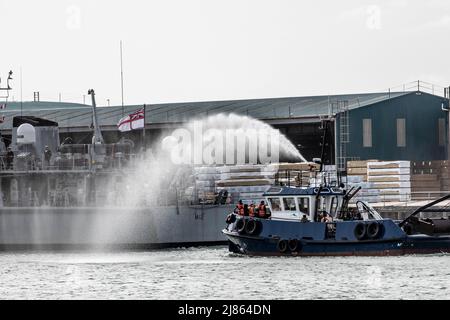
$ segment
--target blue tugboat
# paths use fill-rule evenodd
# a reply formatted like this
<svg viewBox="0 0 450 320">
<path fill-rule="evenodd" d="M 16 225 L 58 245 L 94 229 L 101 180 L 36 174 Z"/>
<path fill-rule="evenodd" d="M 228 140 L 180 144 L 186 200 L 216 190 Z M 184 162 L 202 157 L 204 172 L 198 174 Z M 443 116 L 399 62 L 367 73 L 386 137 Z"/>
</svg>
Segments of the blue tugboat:
<svg viewBox="0 0 450 320">
<path fill-rule="evenodd" d="M 385 219 L 370 205 L 362 201 L 356 202 L 356 206 L 349 207 L 350 201 L 361 188 L 353 188 L 347 191 L 342 186 L 336 187 L 327 186 L 313 187 L 304 187 L 274 186 L 264 194 L 267 217 L 245 216 L 239 210 L 227 217 L 227 227 L 222 231 L 228 239 L 230 251 L 246 255 L 267 256 L 343 256 L 350 255 L 373 256 L 436 253 L 450 253 L 450 219 L 427 219 L 418 217 L 420 213 L 435 212 L 442 209 L 429 209 L 433 206 L 449 199 L 450 195 L 438 199 L 414 211 L 403 221 Z"/>
</svg>

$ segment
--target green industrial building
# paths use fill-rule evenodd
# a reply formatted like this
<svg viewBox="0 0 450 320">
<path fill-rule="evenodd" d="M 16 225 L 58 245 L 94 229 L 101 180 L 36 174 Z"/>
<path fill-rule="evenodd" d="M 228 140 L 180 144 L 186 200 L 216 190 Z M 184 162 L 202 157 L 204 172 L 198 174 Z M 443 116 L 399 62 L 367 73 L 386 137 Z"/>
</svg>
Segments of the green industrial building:
<svg viewBox="0 0 450 320">
<path fill-rule="evenodd" d="M 143 105 L 98 107 L 98 117 L 106 142 L 113 143 L 124 137 L 133 139 L 137 149 L 143 144 L 149 145 L 170 131 L 188 121 L 221 113 L 228 114 L 232 113 L 259 119 L 277 128 L 288 137 L 308 160 L 320 157 L 322 153 L 323 120 L 331 120 L 330 135 L 324 149 L 328 163 L 345 164 L 347 160 L 365 160 L 369 159 L 392 160 L 447 160 L 448 128 L 448 97 L 436 95 L 418 90 L 414 91 L 370 93 L 342 95 L 261 99 L 230 101 L 196 102 L 146 105 L 145 133 L 145 142 L 141 130 L 121 134 L 117 129 L 119 119 L 143 107 Z M 33 116 L 57 122 L 60 128 L 61 141 L 69 136 L 75 144 L 90 143 L 92 136 L 92 109 L 89 105 L 55 102 L 9 102 L 6 109 L 0 112 L 4 119 L 0 127 L 0 132 L 7 145 L 12 131 L 12 119 L 17 116 Z"/>
</svg>

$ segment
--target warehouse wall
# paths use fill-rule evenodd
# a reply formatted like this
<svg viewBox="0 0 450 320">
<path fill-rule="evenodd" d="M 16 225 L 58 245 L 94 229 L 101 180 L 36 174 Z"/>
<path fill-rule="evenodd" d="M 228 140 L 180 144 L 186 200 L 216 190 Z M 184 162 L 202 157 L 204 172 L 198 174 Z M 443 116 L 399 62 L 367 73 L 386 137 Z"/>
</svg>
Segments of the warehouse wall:
<svg viewBox="0 0 450 320">
<path fill-rule="evenodd" d="M 371 159 L 388 160 L 409 160 L 413 161 L 428 160 L 446 160 L 446 131 L 448 127 L 447 113 L 441 110 L 442 102 L 446 103 L 444 98 L 425 93 L 418 93 L 414 92 L 407 95 L 349 111 L 350 135 L 350 142 L 347 146 L 347 157 L 354 157 L 363 160 Z M 372 128 L 371 133 L 372 147 L 363 146 L 363 119 L 370 119 Z M 402 121 L 397 119 L 404 119 L 405 131 L 404 137 L 398 128 L 403 126 Z"/>
</svg>

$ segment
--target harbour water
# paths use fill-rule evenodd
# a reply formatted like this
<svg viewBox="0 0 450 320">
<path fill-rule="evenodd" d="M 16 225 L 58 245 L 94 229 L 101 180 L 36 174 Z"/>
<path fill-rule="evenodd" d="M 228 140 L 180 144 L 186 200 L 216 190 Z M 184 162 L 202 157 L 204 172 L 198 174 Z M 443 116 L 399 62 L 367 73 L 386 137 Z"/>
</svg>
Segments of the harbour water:
<svg viewBox="0 0 450 320">
<path fill-rule="evenodd" d="M 213 299 L 368 299 L 450 299 L 450 254 L 415 255 L 396 257 L 359 257 L 261 258 L 238 256 L 229 253 L 227 247 L 216 247 L 162 250 L 141 252 L 112 252 L 108 253 L 90 252 L 34 252 L 0 253 L 0 299 Z"/>
</svg>

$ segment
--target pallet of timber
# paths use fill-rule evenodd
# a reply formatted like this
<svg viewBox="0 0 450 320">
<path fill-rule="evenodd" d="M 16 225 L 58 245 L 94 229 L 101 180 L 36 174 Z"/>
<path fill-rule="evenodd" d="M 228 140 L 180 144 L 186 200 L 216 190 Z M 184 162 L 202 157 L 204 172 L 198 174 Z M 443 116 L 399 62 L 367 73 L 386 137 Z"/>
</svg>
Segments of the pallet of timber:
<svg viewBox="0 0 450 320">
<path fill-rule="evenodd" d="M 394 195 L 407 194 L 411 193 L 411 189 L 409 188 L 397 188 L 393 189 L 370 189 L 375 192 L 376 192 L 381 195 Z"/>
<path fill-rule="evenodd" d="M 347 168 L 367 168 L 367 161 L 348 161 L 347 164 Z"/>
<path fill-rule="evenodd" d="M 379 161 L 375 159 L 373 160 L 359 160 L 347 161 L 347 168 L 367 168 L 368 161 L 369 162 L 377 162 Z"/>
<path fill-rule="evenodd" d="M 347 169 L 347 175 L 367 175 L 367 167 L 360 168 L 358 167 L 351 167 Z"/>
<path fill-rule="evenodd" d="M 273 164 L 272 166 L 278 170 L 278 172 L 284 171 L 286 170 L 307 171 L 319 171 L 320 169 L 320 165 L 315 163 L 309 162 L 304 162 L 300 163 L 285 163 Z"/>
<path fill-rule="evenodd" d="M 448 160 L 435 160 L 431 161 L 431 164 L 437 167 L 446 167 L 450 166 L 450 161 Z"/>
<path fill-rule="evenodd" d="M 411 182 L 407 181 L 400 181 L 396 182 L 372 182 L 371 185 L 373 188 L 382 189 L 387 189 L 406 188 L 411 188 Z"/>
<path fill-rule="evenodd" d="M 438 175 L 434 174 L 420 174 L 416 175 L 411 175 L 411 180 L 412 182 L 419 181 L 417 182 L 426 181 L 438 181 Z"/>
<path fill-rule="evenodd" d="M 261 178 L 272 179 L 274 179 L 274 175 L 270 176 L 264 175 L 253 176 L 251 175 L 239 175 L 237 176 L 233 175 L 226 179 L 233 180 L 249 180 Z"/>
<path fill-rule="evenodd" d="M 387 169 L 368 169 L 368 176 L 377 176 L 396 175 L 410 175 L 410 169 L 408 168 L 391 168 Z"/>
<path fill-rule="evenodd" d="M 270 185 L 274 183 L 274 181 L 269 179 L 253 179 L 249 180 L 221 180 L 216 182 L 216 186 L 221 187 L 232 187 L 237 186 L 235 187 L 242 186 L 255 186 Z"/>
<path fill-rule="evenodd" d="M 410 169 L 410 162 L 408 161 L 392 161 L 386 162 L 368 162 L 367 166 L 369 170 L 372 169 L 389 169 L 406 168 Z"/>
<path fill-rule="evenodd" d="M 422 181 L 418 182 L 416 181 L 411 183 L 411 188 L 419 188 L 436 187 L 440 187 L 441 185 L 439 181 Z"/>
<path fill-rule="evenodd" d="M 366 181 L 367 181 L 367 176 L 357 175 L 350 175 L 352 176 L 347 176 L 347 183 L 351 184 L 360 183 Z"/>
<path fill-rule="evenodd" d="M 395 182 L 406 181 L 410 181 L 410 176 L 408 175 L 386 175 L 382 176 L 368 176 L 368 182 Z"/>
</svg>

